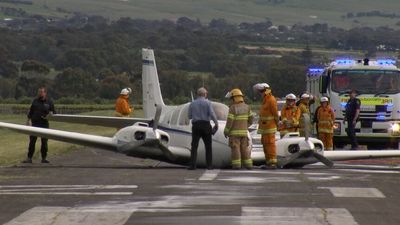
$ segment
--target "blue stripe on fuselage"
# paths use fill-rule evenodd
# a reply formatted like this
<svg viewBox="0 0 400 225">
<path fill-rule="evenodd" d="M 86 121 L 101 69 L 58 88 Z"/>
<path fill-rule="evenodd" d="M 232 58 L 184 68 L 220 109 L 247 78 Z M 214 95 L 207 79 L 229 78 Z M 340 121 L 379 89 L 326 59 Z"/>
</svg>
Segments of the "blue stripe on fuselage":
<svg viewBox="0 0 400 225">
<path fill-rule="evenodd" d="M 158 129 L 162 130 L 166 132 L 168 132 L 168 131 L 177 133 L 184 134 L 191 136 L 192 134 L 192 132 L 190 132 L 182 130 L 170 128 L 165 127 L 161 126 L 158 126 Z"/>
<path fill-rule="evenodd" d="M 144 65 L 154 65 L 154 61 L 153 60 L 149 60 L 143 59 L 142 62 Z"/>
</svg>

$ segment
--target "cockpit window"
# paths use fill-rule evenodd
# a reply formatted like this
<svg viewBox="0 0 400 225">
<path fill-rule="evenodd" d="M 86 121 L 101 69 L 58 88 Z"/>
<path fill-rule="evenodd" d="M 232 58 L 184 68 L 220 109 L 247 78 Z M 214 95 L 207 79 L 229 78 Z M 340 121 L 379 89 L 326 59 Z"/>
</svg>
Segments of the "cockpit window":
<svg viewBox="0 0 400 225">
<path fill-rule="evenodd" d="M 180 110 L 179 109 L 175 109 L 172 115 L 171 122 L 171 124 L 176 125 L 178 121 L 178 118 Z"/>
<path fill-rule="evenodd" d="M 229 111 L 229 107 L 224 104 L 216 102 L 212 102 L 212 106 L 218 120 L 226 121 Z"/>
<path fill-rule="evenodd" d="M 221 103 L 213 102 L 212 101 L 212 106 L 217 118 L 217 120 L 223 120 L 221 121 L 227 120 L 227 116 L 229 111 L 229 108 L 225 105 Z M 186 104 L 180 111 L 179 109 L 180 112 L 179 121 L 178 121 L 181 126 L 189 125 L 189 120 L 188 116 L 189 104 Z M 174 118 L 174 114 L 172 117 Z"/>
<path fill-rule="evenodd" d="M 188 104 L 184 106 L 181 111 L 179 121 L 179 125 L 183 126 L 185 125 L 189 125 L 189 118 L 188 116 L 189 104 Z"/>
</svg>

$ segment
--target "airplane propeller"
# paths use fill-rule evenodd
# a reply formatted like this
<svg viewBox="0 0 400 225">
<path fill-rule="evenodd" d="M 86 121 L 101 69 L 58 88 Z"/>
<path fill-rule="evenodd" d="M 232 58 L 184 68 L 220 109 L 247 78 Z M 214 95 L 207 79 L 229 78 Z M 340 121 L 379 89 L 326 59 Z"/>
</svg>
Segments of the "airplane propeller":
<svg viewBox="0 0 400 225">
<path fill-rule="evenodd" d="M 156 111 L 155 116 L 153 120 L 152 127 L 153 125 L 153 130 L 155 131 L 158 127 L 159 122 L 162 110 L 162 109 L 161 105 L 157 105 L 156 103 L 155 107 L 156 105 Z"/>
<path fill-rule="evenodd" d="M 304 122 L 305 126 L 304 129 L 305 135 L 305 139 L 303 142 L 299 143 L 299 146 L 300 150 L 292 155 L 281 162 L 280 161 L 279 165 L 281 168 L 286 166 L 298 159 L 304 157 L 313 157 L 328 167 L 333 167 L 334 163 L 330 160 L 324 156 L 315 151 L 315 147 L 313 143 L 309 141 L 309 137 L 311 132 L 311 126 L 310 119 L 309 115 L 305 114 L 302 115 Z"/>
<path fill-rule="evenodd" d="M 153 129 L 154 132 L 156 137 L 159 137 L 156 130 L 157 130 L 161 114 L 162 110 L 162 109 L 161 105 L 157 105 L 156 103 L 156 111 L 152 125 Z M 159 140 L 159 145 L 158 145 L 160 149 L 166 157 L 172 161 L 176 158 L 167 147 L 163 144 L 161 140 Z"/>
</svg>

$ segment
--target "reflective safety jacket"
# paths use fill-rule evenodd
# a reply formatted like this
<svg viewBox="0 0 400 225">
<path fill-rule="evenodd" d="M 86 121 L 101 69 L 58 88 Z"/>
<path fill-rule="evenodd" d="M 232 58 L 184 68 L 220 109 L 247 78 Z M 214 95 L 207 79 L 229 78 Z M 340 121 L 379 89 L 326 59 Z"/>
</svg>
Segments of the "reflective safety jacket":
<svg viewBox="0 0 400 225">
<path fill-rule="evenodd" d="M 305 127 L 304 123 L 303 114 L 308 114 L 310 117 L 310 110 L 308 104 L 301 102 L 300 103 L 298 107 L 300 110 L 300 117 L 299 126 L 300 128 L 304 128 Z"/>
<path fill-rule="evenodd" d="M 253 116 L 251 110 L 249 106 L 243 102 L 239 102 L 234 104 L 230 106 L 227 120 L 226 125 L 224 130 L 224 134 L 228 136 L 234 136 L 247 137 L 248 129 L 248 127 L 252 124 L 253 118 Z"/>
<path fill-rule="evenodd" d="M 329 105 L 325 107 L 319 107 L 317 111 L 318 127 L 318 132 L 321 133 L 333 133 L 333 127 L 335 119 L 335 114 L 332 108 Z"/>
<path fill-rule="evenodd" d="M 129 116 L 130 114 L 133 110 L 134 109 L 130 108 L 128 100 L 128 96 L 126 95 L 120 95 L 117 100 L 115 106 L 116 115 L 119 116 Z"/>
<path fill-rule="evenodd" d="M 277 102 L 274 96 L 270 93 L 266 94 L 264 94 L 263 104 L 262 105 L 259 112 L 259 124 L 258 131 L 256 131 L 260 134 L 274 134 L 277 130 L 277 126 L 279 122 L 279 118 L 277 106 Z"/>
<path fill-rule="evenodd" d="M 300 108 L 294 105 L 293 107 L 290 107 L 286 105 L 282 108 L 281 115 L 282 126 L 280 128 L 280 130 L 281 134 L 285 134 L 289 132 L 294 132 L 298 131 L 299 123 L 300 118 L 301 114 Z"/>
</svg>

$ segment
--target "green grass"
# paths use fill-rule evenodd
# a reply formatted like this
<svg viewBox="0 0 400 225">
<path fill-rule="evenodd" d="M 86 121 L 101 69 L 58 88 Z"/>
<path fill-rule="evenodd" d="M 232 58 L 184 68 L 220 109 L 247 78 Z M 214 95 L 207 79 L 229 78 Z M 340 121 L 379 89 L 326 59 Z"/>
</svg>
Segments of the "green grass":
<svg viewBox="0 0 400 225">
<path fill-rule="evenodd" d="M 400 19 L 393 19 L 374 17 L 356 18 L 361 24 L 354 23 L 352 18 L 344 20 L 340 17 L 348 12 L 362 12 L 376 10 L 387 12 L 393 12 L 397 13 L 399 5 L 398 0 L 384 0 L 380 1 L 372 0 L 348 0 L 344 1 L 330 0 L 287 0 L 282 4 L 260 4 L 261 0 L 167 0 L 83 0 L 33 0 L 34 4 L 31 6 L 0 3 L 0 6 L 11 6 L 29 11 L 27 12 L 62 17 L 66 15 L 55 10 L 58 7 L 71 11 L 78 11 L 90 14 L 101 15 L 110 19 L 117 19 L 121 17 L 126 17 L 150 19 L 169 19 L 174 20 L 180 17 L 185 16 L 193 18 L 198 18 L 203 22 L 208 22 L 212 19 L 217 18 L 224 18 L 231 22 L 238 23 L 245 21 L 251 22 L 262 21 L 268 18 L 275 24 L 292 25 L 300 22 L 304 24 L 324 23 L 347 28 L 363 25 L 376 26 L 394 26 Z M 311 17 L 316 15 L 316 19 Z"/>
<path fill-rule="evenodd" d="M 27 148 L 29 142 L 29 138 L 27 135 L 18 133 L 5 129 L 0 128 L 0 141 L 1 145 L 0 150 L 0 166 L 8 166 L 17 164 L 22 160 L 26 158 Z M 97 126 L 91 126 L 79 124 L 73 124 L 57 122 L 50 122 L 51 128 L 61 130 L 77 132 L 111 137 L 115 134 L 116 130 L 115 128 L 109 128 Z M 48 153 L 50 158 L 55 155 L 63 154 L 69 151 L 77 150 L 81 148 L 81 146 L 57 141 L 49 140 L 49 151 Z M 19 124 L 24 124 L 26 121 L 26 116 L 24 115 L 0 114 L 0 121 Z M 86 115 L 109 116 L 113 116 L 114 112 L 113 110 L 107 110 L 105 111 L 94 111 L 89 113 L 85 113 Z M 40 158 L 40 139 L 37 142 L 34 159 Z M 143 115 L 142 110 L 137 110 L 134 114 L 135 117 L 139 117 Z"/>
</svg>

